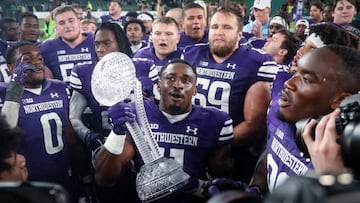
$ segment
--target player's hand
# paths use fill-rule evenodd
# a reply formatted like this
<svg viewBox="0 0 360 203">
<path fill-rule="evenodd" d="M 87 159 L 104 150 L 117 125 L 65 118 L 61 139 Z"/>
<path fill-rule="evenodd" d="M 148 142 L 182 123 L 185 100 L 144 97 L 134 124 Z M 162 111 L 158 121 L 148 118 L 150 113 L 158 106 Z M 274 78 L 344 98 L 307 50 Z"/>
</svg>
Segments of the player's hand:
<svg viewBox="0 0 360 203">
<path fill-rule="evenodd" d="M 17 60 L 14 68 L 12 72 L 11 79 L 11 81 L 13 81 L 21 85 L 24 85 L 25 83 L 26 78 L 30 70 L 31 71 L 35 71 L 35 67 L 30 63 L 23 63 L 23 56 L 19 56 Z"/>
<path fill-rule="evenodd" d="M 263 38 L 262 33 L 262 24 L 261 22 L 256 20 L 253 24 L 252 28 L 251 29 L 251 33 L 258 38 L 261 39 Z"/>
<path fill-rule="evenodd" d="M 213 196 L 221 192 L 221 191 L 230 190 L 239 190 L 243 191 L 247 188 L 247 184 L 243 183 L 244 182 L 234 180 L 227 178 L 217 178 L 210 181 L 208 187 L 207 192 L 209 196 Z"/>
<path fill-rule="evenodd" d="M 112 106 L 108 109 L 108 114 L 114 133 L 120 135 L 125 134 L 126 130 L 125 122 L 131 122 L 135 121 L 135 119 L 136 115 L 132 112 L 130 105 L 130 101 L 129 99 L 125 99 L 124 101 L 119 102 Z"/>
</svg>

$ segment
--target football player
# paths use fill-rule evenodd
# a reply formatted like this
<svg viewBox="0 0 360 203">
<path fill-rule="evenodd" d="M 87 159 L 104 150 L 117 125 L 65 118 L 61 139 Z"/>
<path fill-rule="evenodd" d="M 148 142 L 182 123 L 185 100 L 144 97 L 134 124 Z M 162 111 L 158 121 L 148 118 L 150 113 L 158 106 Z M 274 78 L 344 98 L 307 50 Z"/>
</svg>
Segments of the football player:
<svg viewBox="0 0 360 203">
<path fill-rule="evenodd" d="M 60 6 L 53 11 L 56 26 L 56 30 L 60 35 L 60 36 L 50 40 L 44 41 L 39 47 L 44 58 L 44 62 L 46 65 L 52 72 L 55 79 L 62 80 L 69 84 L 71 71 L 74 65 L 84 63 L 92 64 L 95 60 L 95 54 L 93 45 L 94 37 L 92 33 L 81 33 L 81 24 L 72 6 Z"/>
<path fill-rule="evenodd" d="M 152 135 L 159 146 L 161 152 L 166 157 L 172 157 L 183 166 L 184 171 L 190 175 L 190 181 L 186 188 L 189 189 L 197 188 L 199 180 L 206 180 L 209 176 L 213 178 L 229 176 L 229 163 L 230 144 L 233 138 L 232 127 L 232 120 L 227 114 L 215 108 L 207 108 L 196 105 L 192 105 L 192 99 L 196 92 L 196 71 L 188 62 L 178 59 L 170 62 L 161 69 L 160 73 L 159 90 L 161 98 L 158 106 L 154 100 L 144 100 L 144 106 L 147 118 L 151 127 Z M 130 122 L 134 121 L 135 111 L 133 103 L 120 102 L 109 108 L 109 117 L 112 119 L 113 129 L 96 159 L 96 181 L 102 185 L 110 185 L 121 176 L 131 160 L 135 160 L 137 168 L 143 164 L 130 135 L 125 135 L 124 126 L 125 122 Z M 189 191 L 187 193 L 183 191 L 167 197 L 162 201 L 166 202 L 202 202 Z"/>
<path fill-rule="evenodd" d="M 252 175 L 254 167 L 258 157 L 259 148 L 254 150 L 254 143 L 259 144 L 265 140 L 255 140 L 252 133 L 258 129 L 244 128 L 244 109 L 244 103 L 245 95 L 249 87 L 257 81 L 272 81 L 278 70 L 276 63 L 270 55 L 265 53 L 261 50 L 252 49 L 247 46 L 239 46 L 239 41 L 242 35 L 242 20 L 238 11 L 232 8 L 221 8 L 214 13 L 210 21 L 209 34 L 209 44 L 200 44 L 184 48 L 183 58 L 195 66 L 198 74 L 198 88 L 197 93 L 194 98 L 195 103 L 204 106 L 213 106 L 229 114 L 233 120 L 234 128 L 234 141 L 233 156 L 235 160 L 235 178 L 241 181 L 248 183 Z"/>
</svg>

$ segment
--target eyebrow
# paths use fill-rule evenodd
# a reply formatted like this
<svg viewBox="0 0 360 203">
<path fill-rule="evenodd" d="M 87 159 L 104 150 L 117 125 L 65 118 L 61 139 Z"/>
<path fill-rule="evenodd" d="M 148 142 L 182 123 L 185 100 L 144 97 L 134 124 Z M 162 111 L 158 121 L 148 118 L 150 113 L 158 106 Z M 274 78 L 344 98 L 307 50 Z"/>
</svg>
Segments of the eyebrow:
<svg viewBox="0 0 360 203">
<path fill-rule="evenodd" d="M 309 75 L 314 78 L 318 80 L 319 80 L 319 78 L 317 74 L 313 71 L 307 69 L 301 68 L 301 71 L 299 71 L 303 74 L 305 74 Z"/>
</svg>

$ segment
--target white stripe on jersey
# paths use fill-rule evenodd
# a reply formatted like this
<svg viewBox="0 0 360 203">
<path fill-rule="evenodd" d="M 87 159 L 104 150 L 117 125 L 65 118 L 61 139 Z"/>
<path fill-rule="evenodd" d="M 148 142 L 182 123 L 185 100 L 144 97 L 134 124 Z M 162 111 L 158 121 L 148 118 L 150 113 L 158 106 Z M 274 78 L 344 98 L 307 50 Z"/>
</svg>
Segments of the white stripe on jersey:
<svg viewBox="0 0 360 203">
<path fill-rule="evenodd" d="M 159 74 L 157 69 L 155 65 L 154 65 L 150 68 L 149 77 L 153 82 L 159 80 Z"/>
<path fill-rule="evenodd" d="M 73 72 L 71 72 L 70 81 L 70 86 L 75 89 L 82 89 L 82 83 L 80 79 L 78 77 L 77 73 Z"/>
<path fill-rule="evenodd" d="M 274 80 L 279 69 L 278 65 L 273 61 L 266 61 L 268 62 L 264 62 L 262 66 L 259 67 L 258 74 L 257 74 L 258 76 L 268 78 Z"/>
<path fill-rule="evenodd" d="M 225 141 L 233 139 L 233 132 L 232 119 L 228 119 L 230 120 L 225 121 L 223 128 L 221 130 L 220 135 L 218 140 L 221 141 Z"/>
</svg>

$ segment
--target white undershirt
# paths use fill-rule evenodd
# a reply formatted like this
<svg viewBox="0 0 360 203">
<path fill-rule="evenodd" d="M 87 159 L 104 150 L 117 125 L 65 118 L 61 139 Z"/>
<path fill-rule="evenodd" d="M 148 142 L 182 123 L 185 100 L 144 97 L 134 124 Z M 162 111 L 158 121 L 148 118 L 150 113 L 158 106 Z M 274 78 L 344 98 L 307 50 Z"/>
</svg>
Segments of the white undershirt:
<svg viewBox="0 0 360 203">
<path fill-rule="evenodd" d="M 38 87 L 40 88 L 23 88 L 26 90 L 35 94 L 40 95 L 42 90 L 42 86 Z"/>
<path fill-rule="evenodd" d="M 191 111 L 183 114 L 176 115 L 172 115 L 167 113 L 163 111 L 161 111 L 164 115 L 169 121 L 169 122 L 173 124 L 174 123 L 180 121 L 184 119 L 189 115 Z"/>
</svg>

